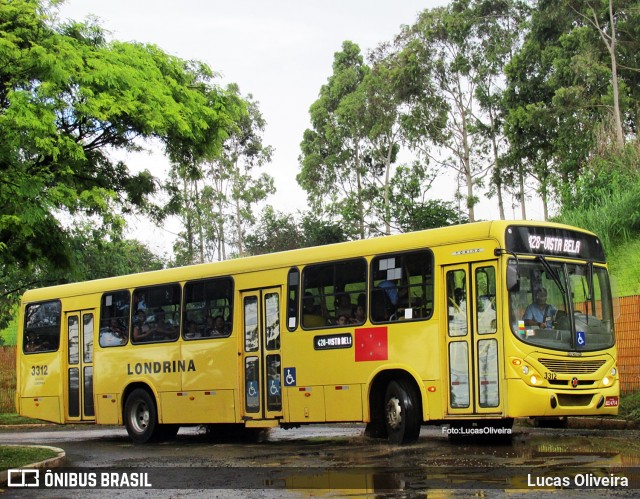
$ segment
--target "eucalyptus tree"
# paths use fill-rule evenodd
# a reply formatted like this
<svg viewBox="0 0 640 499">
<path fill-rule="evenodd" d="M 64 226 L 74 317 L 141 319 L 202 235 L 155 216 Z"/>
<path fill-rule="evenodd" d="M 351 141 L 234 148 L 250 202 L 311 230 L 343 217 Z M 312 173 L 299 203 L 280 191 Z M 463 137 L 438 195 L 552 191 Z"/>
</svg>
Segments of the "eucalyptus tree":
<svg viewBox="0 0 640 499">
<path fill-rule="evenodd" d="M 364 104 L 360 116 L 369 146 L 371 167 L 368 172 L 369 182 L 377 187 L 374 192 L 379 193 L 371 200 L 375 219 L 382 222 L 382 227 L 378 229 L 377 224 L 371 224 L 370 231 L 382 232 L 388 236 L 391 232 L 393 214 L 395 210 L 391 200 L 392 180 L 394 173 L 394 167 L 400 150 L 405 140 L 401 123 L 407 108 L 404 104 L 404 94 L 397 85 L 398 75 L 397 53 L 391 43 L 383 43 L 370 55 L 371 71 L 364 77 L 359 90 L 364 95 Z"/>
<path fill-rule="evenodd" d="M 468 1 L 453 1 L 450 5 L 422 11 L 414 25 L 405 28 L 400 36 L 405 52 L 403 58 L 410 75 L 422 75 L 413 90 L 416 94 L 411 119 L 406 121 L 413 146 L 431 161 L 454 171 L 463 178 L 466 189 L 464 196 L 470 222 L 475 220 L 474 207 L 478 200 L 475 188 L 492 166 L 483 153 L 486 145 L 486 137 L 479 132 L 476 114 L 479 110 L 476 94 L 479 78 L 479 60 L 483 55 L 483 49 L 474 27 L 474 17 Z M 421 88 L 421 84 L 428 88 L 428 92 Z M 428 93 L 429 99 L 422 99 Z"/>
<path fill-rule="evenodd" d="M 228 96 L 244 107 L 245 112 L 238 117 L 223 144 L 221 151 L 212 157 L 191 165 L 175 164 L 172 176 L 175 193 L 181 189 L 177 186 L 182 185 L 182 193 L 179 197 L 181 219 L 184 229 L 176 242 L 175 249 L 186 263 L 191 263 L 227 259 L 227 246 L 231 246 L 239 257 L 245 255 L 244 240 L 247 228 L 255 223 L 254 207 L 275 191 L 273 178 L 265 172 L 261 173 L 255 172 L 271 160 L 272 148 L 264 144 L 262 136 L 266 123 L 252 94 L 242 98 L 237 84 L 230 84 L 226 90 Z"/>
<path fill-rule="evenodd" d="M 476 0 L 469 4 L 473 26 L 472 36 L 476 38 L 482 55 L 472 59 L 477 69 L 474 75 L 476 82 L 476 96 L 480 112 L 476 116 L 478 131 L 487 138 L 485 154 L 491 158 L 492 163 L 489 178 L 489 194 L 496 194 L 501 219 L 505 219 L 504 192 L 516 189 L 522 186 L 522 170 L 510 161 L 508 140 L 504 132 L 504 116 L 503 95 L 506 88 L 505 67 L 523 42 L 525 24 L 528 18 L 529 6 L 522 0 L 504 0 L 497 2 L 490 0 Z M 521 205 L 524 215 L 524 194 L 520 188 Z"/>
<path fill-rule="evenodd" d="M 311 128 L 305 130 L 301 144 L 300 171 L 297 176 L 297 181 L 306 192 L 313 211 L 332 219 L 337 218 L 354 237 L 365 238 L 369 233 L 368 226 L 371 222 L 372 203 L 378 195 L 378 191 L 370 176 L 371 172 L 379 171 L 379 166 L 373 156 L 370 143 L 367 138 L 368 131 L 362 122 L 366 101 L 361 85 L 371 68 L 366 64 L 358 46 L 352 42 L 346 40 L 342 45 L 342 50 L 334 55 L 333 73 L 321 88 L 319 97 L 310 107 Z"/>
<path fill-rule="evenodd" d="M 256 169 L 263 167 L 271 161 L 273 151 L 272 147 L 264 144 L 262 136 L 266 126 L 266 122 L 260 111 L 258 103 L 250 93 L 245 99 L 248 112 L 238 121 L 236 131 L 225 141 L 223 153 L 217 161 L 221 169 L 229 172 L 230 182 L 230 197 L 233 241 L 233 245 L 239 256 L 244 256 L 244 240 L 247 227 L 255 223 L 254 207 L 275 192 L 273 177 L 265 172 L 255 174 Z M 228 90 L 239 97 L 238 85 L 231 85 Z"/>
<path fill-rule="evenodd" d="M 352 229 L 352 237 L 364 238 L 368 236 L 391 233 L 394 209 L 391 198 L 391 187 L 398 155 L 407 140 L 403 124 L 409 110 L 406 100 L 408 95 L 405 88 L 407 76 L 403 71 L 396 46 L 391 43 L 382 43 L 369 55 L 369 64 L 365 63 L 358 46 L 350 42 L 344 42 L 342 51 L 335 55 L 334 72 L 320 92 L 320 98 L 310 107 L 313 129 L 306 131 L 302 142 L 301 169 L 298 180 L 319 213 L 336 218 Z"/>
</svg>

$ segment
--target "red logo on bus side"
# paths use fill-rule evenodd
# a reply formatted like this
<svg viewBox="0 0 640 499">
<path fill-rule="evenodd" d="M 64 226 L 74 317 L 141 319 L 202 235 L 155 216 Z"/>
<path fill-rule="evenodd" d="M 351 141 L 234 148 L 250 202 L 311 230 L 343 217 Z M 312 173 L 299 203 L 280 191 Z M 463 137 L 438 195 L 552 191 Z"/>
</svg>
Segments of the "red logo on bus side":
<svg viewBox="0 0 640 499">
<path fill-rule="evenodd" d="M 355 362 L 369 361 L 388 360 L 388 347 L 387 326 L 382 327 L 376 327 L 355 329 Z"/>
</svg>

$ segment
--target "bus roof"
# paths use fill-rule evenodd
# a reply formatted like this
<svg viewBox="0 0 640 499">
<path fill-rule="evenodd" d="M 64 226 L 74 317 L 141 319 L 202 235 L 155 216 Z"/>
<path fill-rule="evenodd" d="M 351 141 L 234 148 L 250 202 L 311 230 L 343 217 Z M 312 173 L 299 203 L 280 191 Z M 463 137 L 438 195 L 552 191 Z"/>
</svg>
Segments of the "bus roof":
<svg viewBox="0 0 640 499">
<path fill-rule="evenodd" d="M 507 227 L 516 226 L 552 227 L 573 230 L 592 235 L 589 231 L 555 223 L 528 221 L 502 221 L 486 221 L 381 237 L 292 250 L 269 254 L 241 258 L 219 262 L 206 263 L 94 280 L 60 285 L 30 290 L 23 295 L 22 302 L 34 302 L 49 299 L 53 296 L 61 298 L 96 292 L 131 288 L 169 282 L 177 282 L 215 276 L 224 276 L 271 269 L 283 268 L 368 255 L 398 251 L 401 244 L 402 250 L 435 247 L 445 244 L 460 243 L 491 238 L 497 241 L 504 241 Z M 135 275 L 135 284 L 132 285 L 132 279 Z"/>
</svg>

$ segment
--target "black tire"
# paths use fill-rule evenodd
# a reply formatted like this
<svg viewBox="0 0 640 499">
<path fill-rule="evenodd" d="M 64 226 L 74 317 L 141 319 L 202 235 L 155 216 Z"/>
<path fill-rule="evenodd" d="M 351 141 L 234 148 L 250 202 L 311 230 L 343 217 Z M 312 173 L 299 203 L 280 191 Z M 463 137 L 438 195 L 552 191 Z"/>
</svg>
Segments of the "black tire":
<svg viewBox="0 0 640 499">
<path fill-rule="evenodd" d="M 386 439 L 388 435 L 387 434 L 387 430 L 385 422 L 382 418 L 368 423 L 365 428 L 364 435 L 369 438 L 378 439 Z"/>
<path fill-rule="evenodd" d="M 124 420 L 127 431 L 130 437 L 134 443 L 139 444 L 146 443 L 157 439 L 160 434 L 155 401 L 148 391 L 143 389 L 135 389 L 127 398 L 124 411 Z"/>
<path fill-rule="evenodd" d="M 386 391 L 384 409 L 388 441 L 392 444 L 398 445 L 412 443 L 418 440 L 419 436 L 422 419 L 420 402 L 415 390 L 412 385 L 402 380 L 389 382 Z"/>
</svg>

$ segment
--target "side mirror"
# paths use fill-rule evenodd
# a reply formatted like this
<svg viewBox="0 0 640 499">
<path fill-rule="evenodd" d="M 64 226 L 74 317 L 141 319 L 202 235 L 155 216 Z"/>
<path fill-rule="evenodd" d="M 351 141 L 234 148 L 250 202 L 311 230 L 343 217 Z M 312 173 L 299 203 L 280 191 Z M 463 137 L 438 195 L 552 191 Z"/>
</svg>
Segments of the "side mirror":
<svg viewBox="0 0 640 499">
<path fill-rule="evenodd" d="M 507 268 L 507 272 L 506 276 L 507 286 L 508 291 L 513 292 L 519 292 L 520 288 L 520 278 L 518 269 L 516 263 L 516 266 L 510 264 Z"/>
</svg>

